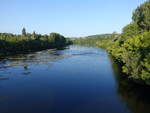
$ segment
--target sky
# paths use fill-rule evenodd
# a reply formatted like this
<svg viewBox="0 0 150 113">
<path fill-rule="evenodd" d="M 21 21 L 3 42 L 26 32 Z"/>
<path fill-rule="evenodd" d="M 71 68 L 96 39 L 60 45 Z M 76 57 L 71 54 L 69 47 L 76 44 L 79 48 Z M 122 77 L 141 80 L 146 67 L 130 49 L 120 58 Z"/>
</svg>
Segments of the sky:
<svg viewBox="0 0 150 113">
<path fill-rule="evenodd" d="M 36 31 L 38 33 L 44 34 L 48 34 L 52 32 L 56 32 L 61 34 L 67 37 L 78 37 L 91 35 L 109 33 L 116 32 L 120 33 L 121 32 L 123 27 L 131 22 L 132 18 L 132 14 L 135 8 L 146 0 L 0 0 L 0 32 L 7 32 L 11 33 L 20 34 L 23 27 L 25 27 L 27 31 L 28 32 L 33 33 L 31 32 Z"/>
</svg>

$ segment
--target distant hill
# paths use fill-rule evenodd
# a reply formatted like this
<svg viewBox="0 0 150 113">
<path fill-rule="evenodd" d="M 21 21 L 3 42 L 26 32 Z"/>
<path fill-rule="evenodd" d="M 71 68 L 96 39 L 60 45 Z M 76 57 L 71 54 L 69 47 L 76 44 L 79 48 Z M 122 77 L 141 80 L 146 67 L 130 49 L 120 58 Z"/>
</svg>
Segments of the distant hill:
<svg viewBox="0 0 150 113">
<path fill-rule="evenodd" d="M 96 46 L 96 42 L 102 40 L 110 39 L 113 38 L 118 37 L 119 34 L 114 33 L 112 34 L 105 34 L 93 35 L 85 37 L 77 38 L 73 38 L 71 39 L 74 44 L 83 45 L 92 46 Z"/>
</svg>

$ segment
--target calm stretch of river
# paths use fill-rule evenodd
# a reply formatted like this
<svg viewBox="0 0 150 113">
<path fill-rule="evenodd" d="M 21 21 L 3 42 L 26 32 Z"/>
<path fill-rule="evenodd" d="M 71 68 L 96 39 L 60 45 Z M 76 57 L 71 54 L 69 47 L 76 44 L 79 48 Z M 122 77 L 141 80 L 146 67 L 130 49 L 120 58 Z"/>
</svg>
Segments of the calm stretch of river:
<svg viewBox="0 0 150 113">
<path fill-rule="evenodd" d="M 0 61 L 0 113 L 150 113 L 150 88 L 146 88 L 141 86 L 134 85 L 128 81 L 122 79 L 117 70 L 117 67 L 111 60 L 108 56 L 106 51 L 101 49 L 91 47 L 75 46 L 71 46 L 64 50 L 52 51 L 48 50 L 34 53 L 26 55 L 22 55 L 15 57 L 11 57 L 1 60 Z"/>
</svg>

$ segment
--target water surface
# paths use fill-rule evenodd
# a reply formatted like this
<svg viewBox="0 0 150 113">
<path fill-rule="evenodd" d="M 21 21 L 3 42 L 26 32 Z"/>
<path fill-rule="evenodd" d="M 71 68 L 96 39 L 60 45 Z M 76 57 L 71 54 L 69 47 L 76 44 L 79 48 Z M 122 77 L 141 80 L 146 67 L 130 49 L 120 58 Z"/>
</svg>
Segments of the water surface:
<svg viewBox="0 0 150 113">
<path fill-rule="evenodd" d="M 26 55 L 21 55 L 14 57 L 9 57 L 0 61 L 0 113 L 150 113 L 150 106 L 149 89 L 141 86 L 135 87 L 135 85 L 126 81 L 121 78 L 117 70 L 116 65 L 112 62 L 108 56 L 106 51 L 101 49 L 90 47 L 75 46 L 71 46 L 64 50 L 52 51 L 47 50 Z"/>
</svg>

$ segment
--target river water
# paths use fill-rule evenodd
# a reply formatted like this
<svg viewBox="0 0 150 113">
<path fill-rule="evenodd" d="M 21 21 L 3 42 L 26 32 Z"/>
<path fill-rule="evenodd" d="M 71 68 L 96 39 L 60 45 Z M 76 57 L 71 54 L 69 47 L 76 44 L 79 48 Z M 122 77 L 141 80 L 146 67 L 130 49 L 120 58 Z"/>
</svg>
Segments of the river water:
<svg viewBox="0 0 150 113">
<path fill-rule="evenodd" d="M 110 59 L 106 51 L 104 50 L 92 47 L 76 46 L 70 46 L 64 50 L 47 50 L 30 54 L 24 55 L 20 55 L 13 57 L 9 57 L 0 61 L 0 113 L 150 113 L 150 88 L 136 85 L 129 81 L 122 78 L 119 73 L 117 65 Z"/>
</svg>

